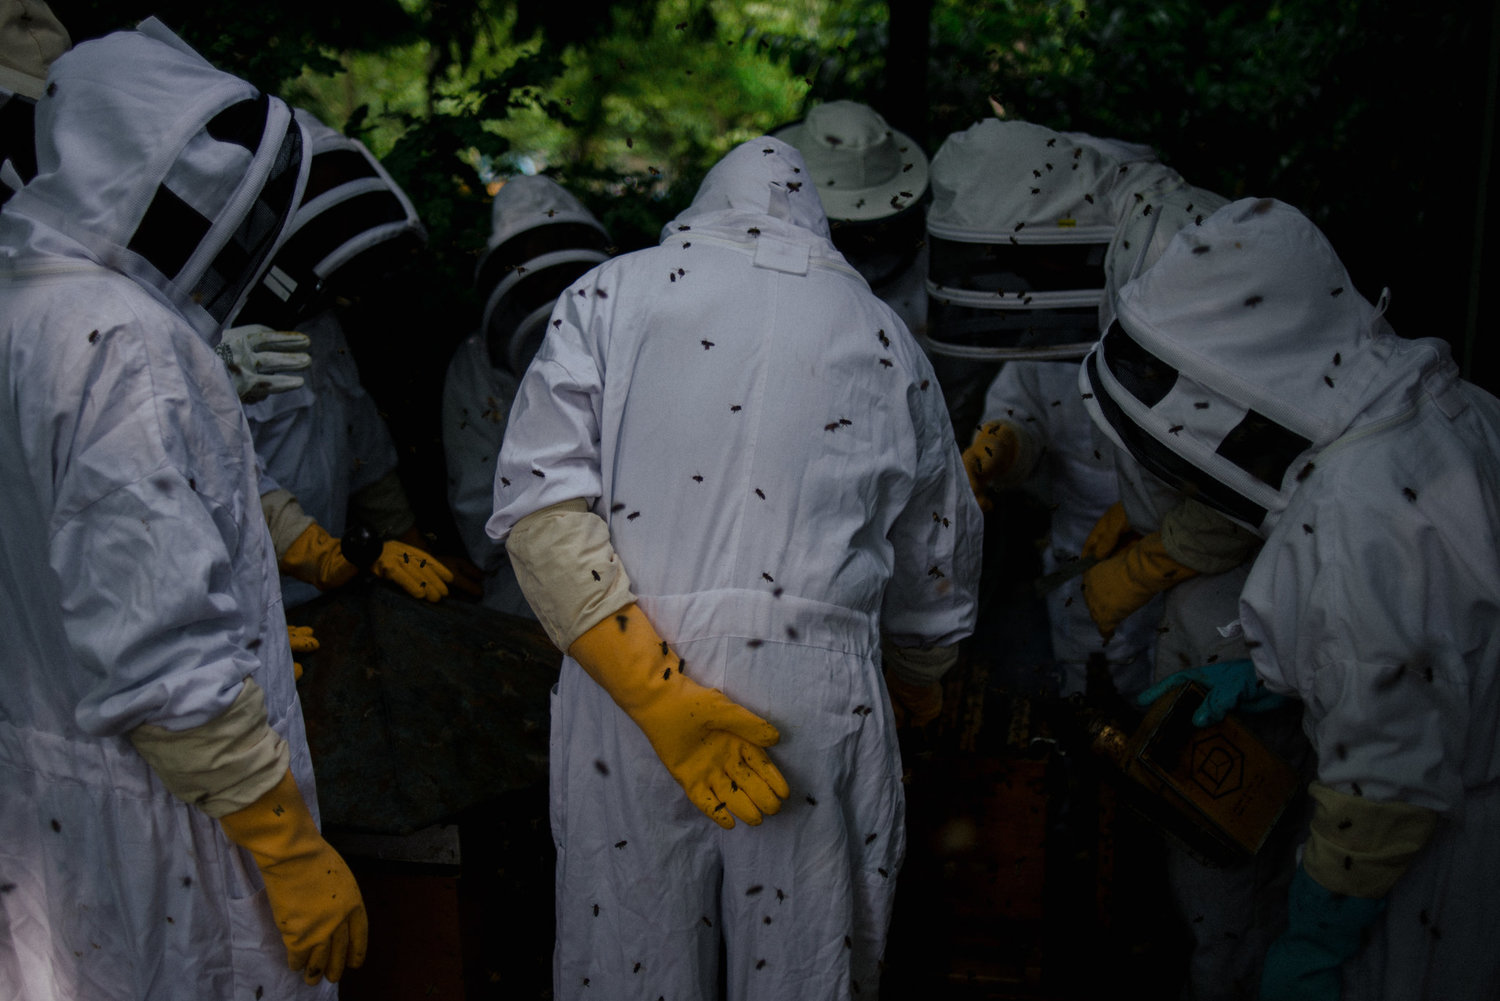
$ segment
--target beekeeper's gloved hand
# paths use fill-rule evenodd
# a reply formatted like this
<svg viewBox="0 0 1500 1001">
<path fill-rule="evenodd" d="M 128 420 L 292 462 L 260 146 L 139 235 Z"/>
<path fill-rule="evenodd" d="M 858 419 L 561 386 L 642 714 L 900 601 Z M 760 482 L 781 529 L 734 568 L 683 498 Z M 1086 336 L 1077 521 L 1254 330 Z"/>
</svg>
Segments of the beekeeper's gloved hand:
<svg viewBox="0 0 1500 1001">
<path fill-rule="evenodd" d="M 978 428 L 972 442 L 962 455 L 963 464 L 978 505 L 985 513 L 993 508 L 993 499 L 990 491 L 997 481 L 1005 478 L 1015 465 L 1020 452 L 1020 444 L 1015 427 L 1004 421 L 993 421 Z"/>
<path fill-rule="evenodd" d="M 432 602 L 436 602 L 447 596 L 449 583 L 453 580 L 453 573 L 439 561 L 424 550 L 396 540 L 388 540 L 384 544 L 371 569 L 376 576 L 396 583 L 413 597 Z"/>
<path fill-rule="evenodd" d="M 1122 546 L 1139 538 L 1139 533 L 1135 532 L 1121 502 L 1116 501 L 1101 515 L 1084 542 L 1080 554 L 1081 558 L 1102 560 L 1112 555 Z"/>
<path fill-rule="evenodd" d="M 885 680 L 897 728 L 925 726 L 940 714 L 943 703 L 942 678 L 958 659 L 959 647 L 955 645 L 926 648 L 914 647 L 901 647 L 887 640 L 882 640 L 882 655 Z"/>
<path fill-rule="evenodd" d="M 358 567 L 343 555 L 340 540 L 332 537 L 317 522 L 312 522 L 296 538 L 280 557 L 278 564 L 282 572 L 311 584 L 322 590 L 331 590 L 346 584 L 358 574 Z M 448 594 L 447 584 L 452 578 L 451 572 L 423 550 L 394 540 L 382 543 L 370 569 L 376 576 L 394 582 L 414 597 L 435 602 Z"/>
<path fill-rule="evenodd" d="M 249 324 L 226 329 L 216 350 L 224 363 L 239 397 L 245 403 L 257 402 L 272 394 L 298 388 L 304 384 L 304 378 L 284 373 L 308 369 L 310 339 L 302 333 L 275 330 L 262 324 Z"/>
<path fill-rule="evenodd" d="M 780 735 L 773 725 L 727 698 L 721 691 L 700 686 L 683 672 L 681 662 L 635 603 L 619 609 L 580 635 L 567 651 L 643 731 L 655 752 L 695 806 L 724 829 L 734 828 L 734 816 L 751 825 L 760 825 L 764 815 L 777 813 L 791 789 L 764 749 L 777 743 Z"/>
<path fill-rule="evenodd" d="M 294 540 L 278 559 L 278 567 L 284 573 L 324 590 L 331 590 L 346 584 L 358 574 L 357 567 L 342 555 L 339 540 L 334 538 L 316 522 L 311 522 Z"/>
<path fill-rule="evenodd" d="M 1308 789 L 1316 805 L 1302 860 L 1293 878 L 1288 899 L 1288 927 L 1266 952 L 1259 993 L 1263 1001 L 1338 1001 L 1341 995 L 1341 965 L 1359 952 L 1364 931 L 1383 911 L 1387 894 L 1434 833 L 1437 821 L 1435 812 L 1406 803 L 1372 800 L 1343 793 L 1316 781 Z"/>
<path fill-rule="evenodd" d="M 1143 607 L 1157 594 L 1184 580 L 1196 576 L 1197 572 L 1172 558 L 1164 548 L 1161 533 L 1151 533 L 1129 543 L 1085 571 L 1082 578 L 1082 592 L 1090 615 L 1102 636 L 1108 638 L 1129 616 Z"/>
<path fill-rule="evenodd" d="M 1255 671 L 1252 660 L 1232 660 L 1178 671 L 1149 688 L 1137 697 L 1137 705 L 1148 706 L 1172 689 L 1195 680 L 1208 688 L 1207 696 L 1194 714 L 1192 721 L 1197 726 L 1206 726 L 1221 720 L 1232 710 L 1250 713 L 1270 711 L 1284 704 L 1287 700 L 1285 696 L 1267 690 Z"/>
<path fill-rule="evenodd" d="M 302 971 L 307 984 L 316 984 L 321 977 L 337 983 L 347 966 L 356 967 L 363 963 L 369 927 L 360 891 L 346 863 L 322 837 L 289 769 L 278 783 L 250 805 L 220 817 L 220 824 L 231 841 L 250 852 L 265 884 L 271 908 L 287 950 L 289 968 Z"/>
<path fill-rule="evenodd" d="M 310 985 L 323 978 L 337 982 L 347 967 L 359 967 L 364 961 L 369 931 L 361 893 L 346 863 L 320 834 L 289 766 L 290 751 L 285 740 L 268 725 L 264 694 L 252 678 L 246 678 L 236 700 L 217 718 L 181 731 L 154 724 L 141 724 L 126 735 L 173 795 L 218 821 L 228 839 L 250 853 L 263 878 L 274 919 L 286 948 L 289 968 L 300 971 Z"/>
<path fill-rule="evenodd" d="M 294 658 L 300 654 L 313 652 L 320 648 L 320 643 L 315 637 L 312 627 L 288 625 L 287 629 L 290 648 Z M 303 674 L 303 667 L 294 660 L 293 665 L 295 679 L 299 681 Z"/>
</svg>

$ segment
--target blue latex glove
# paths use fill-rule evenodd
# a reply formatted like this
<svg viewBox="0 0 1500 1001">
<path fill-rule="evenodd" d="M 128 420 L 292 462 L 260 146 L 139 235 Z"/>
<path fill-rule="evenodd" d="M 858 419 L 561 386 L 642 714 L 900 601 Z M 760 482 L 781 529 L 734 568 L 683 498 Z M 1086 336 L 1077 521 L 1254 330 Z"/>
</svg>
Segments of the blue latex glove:
<svg viewBox="0 0 1500 1001">
<path fill-rule="evenodd" d="M 1270 946 L 1264 963 L 1259 994 L 1261 1001 L 1339 1001 L 1341 994 L 1341 965 L 1360 950 L 1363 931 L 1384 911 L 1385 900 L 1338 895 L 1320 885 L 1299 865 L 1291 884 L 1288 901 L 1288 928 Z"/>
<path fill-rule="evenodd" d="M 1258 677 L 1250 660 L 1236 660 L 1206 665 L 1180 671 L 1157 683 L 1138 696 L 1137 705 L 1148 706 L 1173 688 L 1195 680 L 1208 688 L 1208 694 L 1193 716 L 1193 724 L 1202 727 L 1221 721 L 1232 709 L 1252 713 L 1269 711 L 1286 703 L 1286 697 L 1266 690 Z"/>
</svg>

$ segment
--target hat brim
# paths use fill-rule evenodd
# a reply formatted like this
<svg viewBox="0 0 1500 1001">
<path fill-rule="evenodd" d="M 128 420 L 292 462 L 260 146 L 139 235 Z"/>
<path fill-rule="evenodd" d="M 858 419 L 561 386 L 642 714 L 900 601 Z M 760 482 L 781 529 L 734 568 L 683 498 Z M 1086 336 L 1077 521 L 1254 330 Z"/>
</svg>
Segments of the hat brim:
<svg viewBox="0 0 1500 1001">
<path fill-rule="evenodd" d="M 924 150 L 910 136 L 890 128 L 892 138 L 903 157 L 903 170 L 887 183 L 870 187 L 838 189 L 813 181 L 824 210 L 830 220 L 868 221 L 895 215 L 924 198 L 929 182 L 929 160 Z M 805 153 L 804 139 L 806 134 L 806 122 L 798 122 L 773 131 L 772 135 Z"/>
</svg>

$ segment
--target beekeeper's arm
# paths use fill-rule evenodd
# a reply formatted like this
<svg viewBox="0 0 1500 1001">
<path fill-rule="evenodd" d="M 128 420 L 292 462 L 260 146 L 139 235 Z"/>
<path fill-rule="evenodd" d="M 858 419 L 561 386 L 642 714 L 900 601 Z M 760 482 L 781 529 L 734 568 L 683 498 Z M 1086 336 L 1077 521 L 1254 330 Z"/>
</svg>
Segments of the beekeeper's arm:
<svg viewBox="0 0 1500 1001">
<path fill-rule="evenodd" d="M 1026 367 L 1033 363 L 1013 362 L 1003 366 L 988 388 L 983 409 L 984 417 L 962 455 L 964 471 L 981 511 L 988 512 L 993 506 L 993 493 L 1019 486 L 1033 473 L 1045 445 L 1039 417 L 1040 408 L 1048 405 L 1036 395 L 1036 371 Z"/>
<path fill-rule="evenodd" d="M 780 739 L 775 727 L 722 695 L 691 680 L 681 669 L 682 663 L 638 606 L 603 519 L 590 510 L 588 499 L 601 496 L 598 420 L 594 408 L 604 389 L 599 368 L 579 333 L 592 322 L 607 330 L 608 316 L 595 316 L 595 298 L 565 294 L 553 316 L 563 323 L 553 330 L 522 382 L 496 472 L 495 511 L 487 531 L 505 544 L 524 594 L 553 643 L 568 653 L 640 728 L 665 766 L 698 810 L 725 829 L 734 827 L 734 816 L 755 826 L 791 793 L 784 778 L 763 750 Z"/>
<path fill-rule="evenodd" d="M 1110 636 L 1128 616 L 1143 607 L 1157 594 L 1199 574 L 1222 573 L 1239 565 L 1254 552 L 1260 541 L 1256 535 L 1204 504 L 1188 499 L 1163 515 L 1161 530 L 1134 537 L 1119 531 L 1123 507 L 1115 506 L 1103 516 L 1085 544 L 1083 555 L 1101 560 L 1083 573 L 1083 593 L 1090 615 L 1103 636 Z"/>
<path fill-rule="evenodd" d="M 293 494 L 281 487 L 261 496 L 261 508 L 270 530 L 280 571 L 323 590 L 333 590 L 347 583 L 359 573 L 356 567 L 343 554 L 340 542 L 304 511 Z M 430 553 L 408 542 L 387 537 L 371 569 L 375 575 L 394 582 L 413 597 L 435 602 L 446 596 L 454 574 Z M 362 492 L 366 511 L 377 507 L 388 509 L 373 518 L 383 524 L 402 521 L 401 511 L 406 511 L 405 524 L 409 530 L 411 523 L 404 493 L 393 473 Z"/>
<path fill-rule="evenodd" d="M 250 677 L 263 667 L 260 657 L 287 657 L 246 643 L 247 618 L 232 587 L 231 546 L 238 542 L 221 534 L 221 525 L 238 526 L 231 506 L 216 500 L 212 473 L 189 476 L 170 464 L 135 463 L 151 453 L 151 444 L 130 422 L 121 422 L 95 442 L 96 461 L 74 463 L 82 469 L 116 468 L 120 478 L 100 497 L 97 484 L 79 484 L 89 504 L 70 494 L 71 476 L 59 493 L 59 511 L 76 510 L 55 529 L 50 548 L 69 640 L 84 667 L 100 681 L 82 697 L 74 716 L 85 733 L 127 735 L 170 790 L 219 821 L 229 839 L 250 851 L 263 876 L 290 965 L 310 981 L 339 979 L 345 967 L 361 965 L 366 947 L 366 921 L 359 890 L 345 863 L 319 834 L 289 769 L 286 744 L 269 726 L 260 687 Z"/>
<path fill-rule="evenodd" d="M 894 548 L 894 570 L 882 605 L 881 624 L 885 678 L 898 724 L 922 725 L 939 715 L 942 703 L 941 679 L 958 659 L 959 643 L 972 632 L 977 612 L 977 592 L 983 529 L 981 513 L 969 484 L 939 395 L 920 388 L 921 380 L 907 388 L 906 399 L 917 435 L 917 466 L 911 498 L 888 536 Z"/>
</svg>

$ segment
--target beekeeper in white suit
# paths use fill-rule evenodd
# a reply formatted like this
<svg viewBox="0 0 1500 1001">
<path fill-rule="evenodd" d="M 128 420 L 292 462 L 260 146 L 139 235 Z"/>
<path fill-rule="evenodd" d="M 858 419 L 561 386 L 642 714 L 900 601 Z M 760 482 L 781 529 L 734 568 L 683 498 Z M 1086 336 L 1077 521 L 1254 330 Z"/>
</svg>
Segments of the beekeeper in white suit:
<svg viewBox="0 0 1500 1001">
<path fill-rule="evenodd" d="M 1111 443 L 1122 499 L 1110 508 L 1090 533 L 1083 555 L 1099 559 L 1082 577 L 1084 603 L 1099 630 L 1107 632 L 1144 614 L 1155 631 L 1154 680 L 1159 681 L 1180 670 L 1249 657 L 1239 620 L 1239 598 L 1262 538 L 1212 507 L 1178 492 Z M 1192 942 L 1181 997 L 1186 1001 L 1244 1001 L 1255 998 L 1267 948 L 1284 925 L 1285 900 L 1306 805 L 1300 798 L 1253 858 L 1225 865 L 1208 864 L 1171 840 L 1165 842 L 1167 884 Z M 1101 312 L 1101 331 L 1115 324 L 1114 304 L 1121 288 L 1152 266 L 1179 231 L 1199 228 L 1226 200 L 1215 194 L 1182 183 L 1153 190 L 1132 207 L 1112 242 L 1106 260 L 1107 296 Z M 1300 706 L 1289 702 L 1270 711 L 1245 716 L 1242 721 L 1270 751 L 1310 778 L 1313 754 L 1300 726 Z M 1079 393 L 1090 394 L 1086 374 Z"/>
<path fill-rule="evenodd" d="M 1261 980 L 1262 998 L 1489 998 L 1500 989 L 1500 956 L 1491 945 L 1499 915 L 1500 751 L 1497 747 L 1500 579 L 1496 512 L 1500 507 L 1500 401 L 1461 379 L 1443 341 L 1399 339 L 1358 291 L 1322 234 L 1299 212 L 1274 200 L 1243 199 L 1179 234 L 1156 264 L 1121 291 L 1116 324 L 1085 363 L 1098 420 L 1157 475 L 1227 513 L 1266 540 L 1245 584 L 1239 607 L 1250 658 L 1180 671 L 1173 679 L 1197 678 L 1210 687 L 1206 716 L 1265 708 L 1280 693 L 1299 697 L 1317 761 L 1313 815 L 1289 898 L 1288 928 L 1269 950 Z"/>
<path fill-rule="evenodd" d="M 1004 361 L 985 394 L 982 417 L 963 454 L 967 475 L 982 509 L 991 510 L 994 492 L 1027 486 L 1053 508 L 1043 570 L 1058 575 L 1077 562 L 1096 520 L 1118 498 L 1113 449 L 1090 421 L 1077 390 L 1077 362 L 1094 342 L 1106 281 L 1106 250 L 1138 193 L 1182 181 L 1146 147 L 1056 131 L 1024 121 L 990 119 L 947 137 L 933 160 L 934 203 L 927 217 L 933 258 L 929 290 L 935 302 L 927 335 L 928 349 L 954 357 Z M 1056 690 L 1064 696 L 1086 691 L 1090 659 L 1102 659 L 1114 688 L 1132 696 L 1150 684 L 1149 651 L 1155 623 L 1148 615 L 1131 617 L 1105 641 L 1091 624 L 1078 580 L 1065 580 L 1045 595 Z"/>
<path fill-rule="evenodd" d="M 37 110 L 38 174 L 0 213 L 0 377 L 9 388 L 0 433 L 0 591 L 8 641 L 0 709 L 0 995 L 28 1000 L 332 997 L 344 968 L 362 962 L 366 931 L 361 895 L 348 869 L 318 833 L 314 787 L 270 546 L 257 501 L 254 455 L 239 403 L 211 345 L 265 261 L 303 187 L 302 134 L 286 105 L 215 69 L 155 21 L 79 46 L 56 60 Z"/>
<path fill-rule="evenodd" d="M 874 992 L 905 835 L 894 716 L 881 678 L 882 638 L 895 708 L 914 715 L 936 711 L 940 677 L 974 623 L 979 520 L 929 365 L 901 323 L 835 250 L 802 159 L 791 146 L 764 136 L 737 147 L 708 173 L 691 207 L 664 228 L 661 246 L 615 259 L 584 276 L 559 301 L 546 342 L 522 382 L 497 471 L 491 535 L 506 542 L 529 600 L 556 643 L 568 652 L 553 708 L 552 821 L 559 862 L 555 995 L 713 998 L 722 936 L 729 998 L 842 998 Z"/>
<path fill-rule="evenodd" d="M 455 351 L 446 372 L 442 408 L 442 434 L 448 473 L 448 499 L 458 532 L 471 560 L 483 573 L 483 605 L 509 614 L 535 617 L 521 592 L 505 549 L 488 536 L 484 528 L 493 512 L 495 465 L 519 382 L 545 336 L 556 299 L 576 279 L 607 259 L 608 232 L 576 197 L 550 178 L 524 175 L 508 179 L 493 198 L 490 245 L 476 267 L 476 289 L 485 301 L 480 330 L 466 338 Z"/>
<path fill-rule="evenodd" d="M 408 197 L 364 146 L 300 110 L 295 113 L 309 137 L 310 185 L 265 276 L 252 290 L 235 323 L 267 331 L 296 329 L 305 337 L 312 360 L 305 385 L 245 405 L 261 468 L 261 502 L 278 558 L 286 607 L 297 607 L 356 578 L 358 570 L 342 551 L 341 538 L 352 522 L 370 530 L 378 547 L 369 571 L 420 600 L 435 602 L 447 596 L 455 574 L 428 549 L 397 471 L 398 455 L 389 431 L 362 383 L 335 304 L 335 296 L 355 298 L 405 256 L 424 245 L 427 236 Z"/>
</svg>

